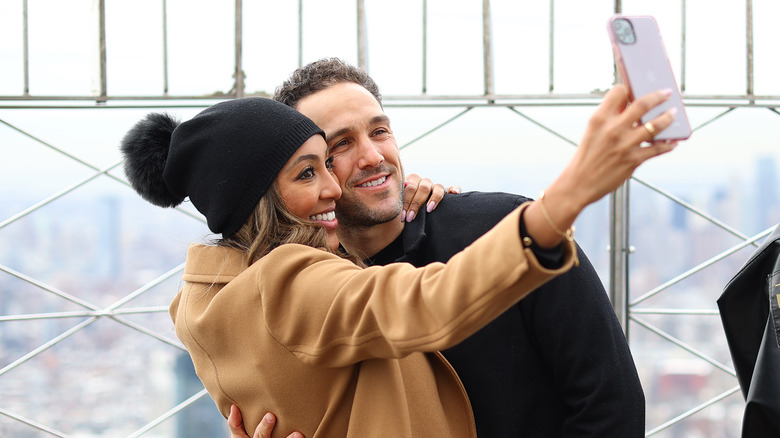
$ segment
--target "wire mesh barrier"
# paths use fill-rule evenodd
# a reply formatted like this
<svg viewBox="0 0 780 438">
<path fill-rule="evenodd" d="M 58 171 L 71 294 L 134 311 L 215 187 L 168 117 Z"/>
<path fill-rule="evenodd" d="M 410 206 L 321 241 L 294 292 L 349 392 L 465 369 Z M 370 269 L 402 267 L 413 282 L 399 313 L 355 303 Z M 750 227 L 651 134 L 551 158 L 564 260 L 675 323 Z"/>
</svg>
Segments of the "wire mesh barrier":
<svg viewBox="0 0 780 438">
<path fill-rule="evenodd" d="M 470 1 L 461 13 L 449 11 L 446 4 L 430 0 L 410 0 L 394 6 L 415 20 L 405 32 L 415 36 L 415 44 L 385 57 L 379 33 L 391 33 L 381 17 L 393 8 L 368 0 L 336 2 L 331 7 L 350 19 L 349 36 L 332 35 L 317 28 L 312 17 L 323 14 L 316 2 L 293 1 L 270 12 L 261 2 L 237 1 L 228 8 L 201 5 L 205 15 L 228 23 L 224 38 L 230 59 L 202 56 L 208 62 L 227 65 L 219 80 L 190 88 L 176 86 L 203 66 L 183 74 L 177 65 L 192 54 L 175 54 L 177 32 L 193 39 L 198 28 L 180 30 L 181 3 L 162 0 L 145 5 L 162 24 L 157 41 L 155 91 L 112 93 L 111 73 L 121 69 L 118 58 L 136 56 L 130 51 L 113 56 L 125 11 L 118 3 L 85 0 L 82 18 L 94 28 L 87 38 L 93 90 L 36 93 L 42 77 L 34 42 L 41 5 L 23 0 L 12 10 L 21 51 L 1 51 L 19 67 L 15 90 L 0 89 L 0 140 L 4 157 L 0 170 L 0 436 L 227 436 L 226 425 L 195 375 L 186 352 L 174 335 L 167 307 L 178 289 L 187 244 L 210 238 L 202 218 L 189 204 L 167 211 L 147 205 L 127 186 L 117 146 L 127 128 L 149 111 L 170 111 L 185 119 L 214 101 L 249 95 L 268 95 L 268 91 L 299 64 L 324 56 L 339 56 L 370 69 L 385 94 L 384 106 L 393 121 L 406 170 L 467 189 L 513 191 L 532 196 L 547 185 L 573 151 L 593 109 L 614 77 L 607 44 L 607 64 L 596 87 L 569 85 L 570 75 L 587 75 L 588 65 L 571 68 L 559 52 L 572 42 L 563 37 L 583 11 L 573 2 L 551 1 L 525 13 L 542 26 L 543 62 L 530 62 L 541 79 L 542 89 L 508 85 L 518 66 L 505 61 L 523 42 L 504 48 L 513 23 L 529 24 L 509 12 L 512 1 Z M 754 24 L 766 2 L 741 2 L 741 50 L 729 62 L 745 65 L 739 92 L 688 94 L 697 83 L 693 42 L 700 31 L 684 0 L 675 11 L 657 11 L 651 2 L 608 2 L 591 7 L 600 18 L 616 11 L 668 14 L 679 32 L 669 39 L 679 43 L 680 81 L 695 130 L 693 137 L 667 158 L 643 168 L 622 190 L 586 210 L 578 221 L 578 239 L 604 281 L 627 334 L 647 397 L 647 436 L 739 437 L 743 403 L 714 302 L 726 283 L 780 219 L 777 171 L 780 93 L 755 91 L 754 79 L 762 75 L 755 69 Z M 281 66 L 272 67 L 276 54 L 258 50 L 246 23 L 271 15 L 288 24 Z M 471 77 L 458 54 L 442 67 L 439 59 L 452 43 L 440 43 L 442 33 L 465 53 L 478 53 L 466 61 L 479 67 Z M 407 57 L 410 51 L 417 57 L 401 72 L 386 68 L 387 57 Z M 143 83 L 146 72 L 137 70 L 127 80 L 118 72 L 119 90 L 135 76 Z M 393 75 L 403 76 L 412 70 L 412 85 L 398 85 Z M 330 40 L 335 48 L 311 49 L 318 39 Z M 450 24 L 476 42 L 461 42 Z M 279 71 L 263 79 L 265 67 Z M 455 75 L 454 85 L 441 85 Z"/>
</svg>

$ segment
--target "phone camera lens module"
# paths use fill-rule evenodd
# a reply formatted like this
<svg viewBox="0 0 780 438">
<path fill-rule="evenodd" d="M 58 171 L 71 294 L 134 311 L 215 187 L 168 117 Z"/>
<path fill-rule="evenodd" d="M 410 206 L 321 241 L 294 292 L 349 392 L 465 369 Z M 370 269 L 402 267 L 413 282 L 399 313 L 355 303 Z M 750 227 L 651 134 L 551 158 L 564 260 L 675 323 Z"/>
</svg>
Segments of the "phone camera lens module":
<svg viewBox="0 0 780 438">
<path fill-rule="evenodd" d="M 636 41 L 634 32 L 632 24 L 626 19 L 618 19 L 613 22 L 613 29 L 618 41 L 623 44 L 632 44 Z"/>
</svg>

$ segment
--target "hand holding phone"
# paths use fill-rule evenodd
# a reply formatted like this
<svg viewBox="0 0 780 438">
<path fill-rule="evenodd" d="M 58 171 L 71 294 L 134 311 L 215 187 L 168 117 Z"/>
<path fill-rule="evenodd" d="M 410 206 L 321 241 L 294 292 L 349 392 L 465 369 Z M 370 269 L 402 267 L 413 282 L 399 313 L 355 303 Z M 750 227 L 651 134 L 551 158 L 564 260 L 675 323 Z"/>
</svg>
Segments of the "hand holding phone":
<svg viewBox="0 0 780 438">
<path fill-rule="evenodd" d="M 608 28 L 616 64 L 621 80 L 629 89 L 631 94 L 630 99 L 632 101 L 653 91 L 661 89 L 672 89 L 672 95 L 668 100 L 642 116 L 642 123 L 648 122 L 674 106 L 678 110 L 671 126 L 655 135 L 653 140 L 685 140 L 692 134 L 680 93 L 675 80 L 655 18 L 648 16 L 629 16 L 615 15 L 608 20 Z"/>
</svg>

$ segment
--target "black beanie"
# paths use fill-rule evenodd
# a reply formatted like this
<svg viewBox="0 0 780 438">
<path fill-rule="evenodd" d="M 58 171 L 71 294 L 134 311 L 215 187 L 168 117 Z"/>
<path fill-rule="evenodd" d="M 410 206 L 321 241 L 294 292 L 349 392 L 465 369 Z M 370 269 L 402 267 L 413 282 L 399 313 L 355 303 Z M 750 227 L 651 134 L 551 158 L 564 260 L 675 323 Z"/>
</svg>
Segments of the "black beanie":
<svg viewBox="0 0 780 438">
<path fill-rule="evenodd" d="M 324 135 L 323 131 L 304 115 L 285 105 L 267 98 L 251 97 L 230 100 L 213 105 L 186 122 L 180 123 L 166 114 L 152 113 L 139 122 L 125 135 L 120 148 L 125 157 L 125 172 L 133 188 L 147 201 L 162 207 L 175 207 L 188 197 L 195 207 L 206 217 L 209 229 L 226 237 L 238 231 L 248 218 L 285 164 L 303 143 L 315 134 Z"/>
</svg>

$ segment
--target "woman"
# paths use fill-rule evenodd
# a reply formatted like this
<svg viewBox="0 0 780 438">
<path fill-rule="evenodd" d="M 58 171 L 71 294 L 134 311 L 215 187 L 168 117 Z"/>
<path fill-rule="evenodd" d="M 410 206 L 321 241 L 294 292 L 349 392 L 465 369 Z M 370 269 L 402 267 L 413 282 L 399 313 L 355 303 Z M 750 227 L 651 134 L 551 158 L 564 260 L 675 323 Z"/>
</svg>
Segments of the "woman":
<svg viewBox="0 0 780 438">
<path fill-rule="evenodd" d="M 213 106 L 181 125 L 165 116 L 153 115 L 139 123 L 123 140 L 127 174 L 134 188 L 150 202 L 163 206 L 175 206 L 187 197 L 206 217 L 210 230 L 222 235 L 215 246 L 192 245 L 188 252 L 183 288 L 170 307 L 177 334 L 192 355 L 198 374 L 225 417 L 233 403 L 239 406 L 250 429 L 260 423 L 259 413 L 274 409 L 280 430 L 298 429 L 306 436 L 383 436 L 389 431 L 401 436 L 475 436 L 470 406 L 457 377 L 438 351 L 458 343 L 543 283 L 576 263 L 571 224 L 584 207 L 617 187 L 645 160 L 670 150 L 673 144 L 657 143 L 641 148 L 639 143 L 650 139 L 649 131 L 635 124 L 642 114 L 668 97 L 663 91 L 644 97 L 626 110 L 626 90 L 616 86 L 597 111 L 572 162 L 538 201 L 522 205 L 472 246 L 446 263 L 418 269 L 404 263 L 364 269 L 338 252 L 334 208 L 341 191 L 329 171 L 327 148 L 321 131 L 306 117 L 283 105 L 261 98 L 236 99 Z M 534 250 L 557 248 L 559 259 L 546 268 L 537 261 Z M 666 113 L 652 122 L 658 132 L 670 124 L 673 115 Z"/>
</svg>

